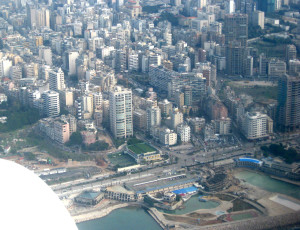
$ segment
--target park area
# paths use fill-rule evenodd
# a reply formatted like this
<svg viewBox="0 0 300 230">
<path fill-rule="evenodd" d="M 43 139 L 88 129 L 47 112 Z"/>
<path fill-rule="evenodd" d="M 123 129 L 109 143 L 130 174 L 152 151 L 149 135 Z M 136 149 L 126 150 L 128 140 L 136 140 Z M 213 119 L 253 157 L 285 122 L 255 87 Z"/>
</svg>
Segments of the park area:
<svg viewBox="0 0 300 230">
<path fill-rule="evenodd" d="M 132 166 L 130 165 L 135 165 L 136 163 L 134 159 L 128 155 L 123 153 L 113 153 L 108 155 L 108 158 L 111 164 L 118 168 L 123 167 Z"/>
<path fill-rule="evenodd" d="M 130 150 L 133 152 L 138 155 L 141 154 L 151 152 L 155 152 L 156 150 L 156 149 L 152 147 L 147 144 L 143 143 L 136 143 L 138 144 L 129 145 L 128 148 Z"/>
</svg>

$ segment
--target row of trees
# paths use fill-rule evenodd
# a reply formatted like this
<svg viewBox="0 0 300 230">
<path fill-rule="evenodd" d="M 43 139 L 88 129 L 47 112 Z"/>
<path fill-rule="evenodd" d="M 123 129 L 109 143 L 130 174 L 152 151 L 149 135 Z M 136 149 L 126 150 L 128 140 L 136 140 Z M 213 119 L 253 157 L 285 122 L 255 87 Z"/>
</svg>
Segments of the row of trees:
<svg viewBox="0 0 300 230">
<path fill-rule="evenodd" d="M 75 145 L 81 146 L 83 150 L 94 151 L 100 151 L 107 150 L 109 146 L 109 144 L 104 141 L 98 141 L 89 145 L 85 145 L 83 142 L 83 139 L 81 133 L 78 131 L 71 134 L 70 139 L 66 144 L 68 146 L 77 146 Z"/>
<path fill-rule="evenodd" d="M 21 104 L 17 101 L 13 101 L 9 99 L 7 102 L 5 102 L 1 103 L 0 109 L 1 109 L 0 113 L 0 117 L 7 117 L 7 119 L 6 123 L 0 124 L 0 132 L 8 132 L 17 130 L 22 128 L 27 125 L 31 125 L 35 123 L 41 118 L 38 110 L 32 108 L 21 106 Z"/>
<path fill-rule="evenodd" d="M 284 158 L 285 162 L 288 163 L 292 163 L 298 161 L 300 161 L 300 154 L 298 154 L 296 150 L 292 148 L 287 148 L 281 143 L 279 144 L 272 144 L 268 147 L 269 146 L 262 146 L 261 149 L 263 152 L 265 157 L 269 156 L 269 154 L 270 154 Z"/>
</svg>

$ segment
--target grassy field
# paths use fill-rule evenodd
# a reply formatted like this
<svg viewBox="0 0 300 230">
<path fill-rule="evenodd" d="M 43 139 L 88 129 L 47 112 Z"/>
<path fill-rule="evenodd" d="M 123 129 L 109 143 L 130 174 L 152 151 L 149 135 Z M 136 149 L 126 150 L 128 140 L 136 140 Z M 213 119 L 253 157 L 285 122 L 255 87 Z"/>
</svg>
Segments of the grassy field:
<svg viewBox="0 0 300 230">
<path fill-rule="evenodd" d="M 139 143 L 137 144 L 128 146 L 128 148 L 132 151 L 137 154 L 140 154 L 150 152 L 156 151 L 157 150 L 152 147 L 144 143 Z"/>
<path fill-rule="evenodd" d="M 133 165 L 137 164 L 136 163 L 133 158 L 126 154 L 120 153 L 115 153 L 113 154 L 109 154 L 108 156 L 109 160 L 114 166 L 125 167 Z"/>
<path fill-rule="evenodd" d="M 270 99 L 271 100 L 277 100 L 277 95 L 278 87 L 276 86 L 258 86 L 258 85 L 250 87 L 248 86 L 240 86 L 234 83 L 236 82 L 233 81 L 231 82 L 229 82 L 228 85 L 235 91 L 237 95 L 242 94 L 247 94 L 253 97 L 254 102 L 263 103 L 268 103 Z"/>
<path fill-rule="evenodd" d="M 268 42 L 262 41 L 257 41 L 259 42 L 251 43 L 249 46 L 253 47 L 258 49 L 259 53 L 265 53 L 267 57 L 273 57 L 284 58 L 285 56 L 285 52 L 286 44 L 276 44 Z"/>
</svg>

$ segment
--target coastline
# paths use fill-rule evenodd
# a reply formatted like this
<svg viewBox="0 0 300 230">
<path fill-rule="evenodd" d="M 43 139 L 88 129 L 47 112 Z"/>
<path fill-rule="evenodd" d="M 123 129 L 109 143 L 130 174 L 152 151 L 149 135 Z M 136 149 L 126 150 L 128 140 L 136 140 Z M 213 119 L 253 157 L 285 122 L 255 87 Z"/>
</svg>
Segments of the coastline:
<svg viewBox="0 0 300 230">
<path fill-rule="evenodd" d="M 278 177 L 273 175 L 269 175 L 272 179 L 280 180 L 281 181 L 292 184 L 298 186 L 300 186 L 300 182 L 294 181 L 284 178 Z M 267 175 L 269 174 L 265 174 Z"/>
<path fill-rule="evenodd" d="M 285 182 L 291 184 L 298 186 L 300 186 L 300 182 L 290 180 L 290 179 L 280 177 L 270 174 L 260 171 L 249 168 L 244 167 L 241 167 L 233 169 L 233 173 L 232 173 L 233 175 L 238 172 L 245 171 L 253 172 L 259 174 L 263 175 L 268 176 L 273 179 Z"/>
<path fill-rule="evenodd" d="M 112 212 L 113 211 L 117 209 L 126 207 L 131 206 L 135 206 L 128 203 L 120 203 L 122 204 L 118 204 L 105 208 L 106 209 L 96 210 L 89 212 L 89 211 L 85 213 L 80 214 L 72 216 L 75 221 L 76 224 L 83 222 L 92 220 L 101 218 L 106 216 Z"/>
<path fill-rule="evenodd" d="M 106 206 L 105 208 L 101 207 L 92 210 L 88 210 L 84 212 L 80 213 L 74 213 L 72 216 L 76 224 L 104 217 L 108 215 L 113 211 L 120 208 L 142 206 L 141 204 L 133 203 L 118 203 L 113 205 L 109 204 L 112 206 Z M 168 225 L 174 224 L 174 223 L 165 219 L 162 213 L 157 210 L 154 210 L 151 208 L 147 210 L 147 213 L 163 228 Z M 255 173 L 268 176 L 273 179 L 278 180 L 298 186 L 300 185 L 300 183 L 291 181 L 287 179 L 274 176 L 260 171 L 247 168 L 235 168 L 232 172 L 233 175 L 238 172 L 243 171 L 255 172 Z M 270 193 L 260 189 L 263 193 L 263 197 L 264 196 L 268 195 L 264 193 Z M 256 191 L 258 188 L 255 186 L 249 185 L 251 187 L 255 187 Z M 199 211 L 198 209 L 196 212 Z M 268 194 L 269 195 L 272 193 Z"/>
</svg>

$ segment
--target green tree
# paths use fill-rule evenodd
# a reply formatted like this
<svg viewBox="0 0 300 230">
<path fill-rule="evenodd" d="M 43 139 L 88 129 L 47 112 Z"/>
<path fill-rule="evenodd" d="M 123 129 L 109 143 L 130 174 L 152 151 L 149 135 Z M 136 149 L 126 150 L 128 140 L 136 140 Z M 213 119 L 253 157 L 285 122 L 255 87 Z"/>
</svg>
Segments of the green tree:
<svg viewBox="0 0 300 230">
<path fill-rule="evenodd" d="M 68 146 L 78 145 L 82 145 L 83 141 L 83 139 L 81 133 L 77 131 L 77 132 L 72 133 L 71 137 L 70 135 L 70 139 L 67 143 Z"/>
</svg>

